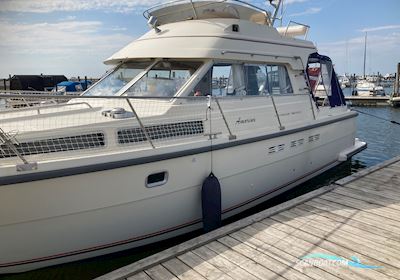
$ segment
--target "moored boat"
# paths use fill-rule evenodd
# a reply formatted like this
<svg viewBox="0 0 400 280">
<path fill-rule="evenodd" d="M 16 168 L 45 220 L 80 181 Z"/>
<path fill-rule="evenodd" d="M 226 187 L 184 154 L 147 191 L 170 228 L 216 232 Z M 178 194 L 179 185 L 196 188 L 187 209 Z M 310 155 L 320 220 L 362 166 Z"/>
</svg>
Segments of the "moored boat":
<svg viewBox="0 0 400 280">
<path fill-rule="evenodd" d="M 141 246 L 202 228 L 201 187 L 204 180 L 212 171 L 221 184 L 222 220 L 269 199 L 341 163 L 366 147 L 366 143 L 355 138 L 357 113 L 350 111 L 347 107 L 330 59 L 317 53 L 315 46 L 309 41 L 295 38 L 305 26 L 279 32 L 273 25 L 276 15 L 240 1 L 179 1 L 151 8 L 145 14 L 152 28 L 149 32 L 107 59 L 106 63 L 116 68 L 80 96 L 39 96 L 62 101 L 55 104 L 42 103 L 31 107 L 0 111 L 0 239 L 4 241 L 0 243 L 0 273 L 14 273 L 101 255 Z M 307 69 L 316 64 L 320 65 L 326 97 L 325 106 L 319 107 L 314 100 Z M 227 78 L 217 93 L 213 93 L 213 81 L 223 81 Z M 9 95 L 0 98 L 25 98 Z"/>
<path fill-rule="evenodd" d="M 376 85 L 376 83 L 365 80 L 362 80 L 357 83 L 355 90 L 353 93 L 353 95 L 366 97 L 369 96 L 373 97 L 378 96 L 384 96 L 386 95 L 383 87 L 378 85 Z"/>
</svg>

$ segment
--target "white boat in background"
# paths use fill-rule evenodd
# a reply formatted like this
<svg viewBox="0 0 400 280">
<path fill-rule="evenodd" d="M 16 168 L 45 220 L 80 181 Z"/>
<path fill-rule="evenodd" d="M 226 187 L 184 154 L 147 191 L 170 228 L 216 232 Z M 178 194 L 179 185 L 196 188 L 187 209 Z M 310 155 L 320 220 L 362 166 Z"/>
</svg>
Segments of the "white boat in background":
<svg viewBox="0 0 400 280">
<path fill-rule="evenodd" d="M 365 97 L 372 96 L 372 97 L 379 96 L 386 96 L 385 91 L 383 87 L 377 85 L 373 82 L 372 82 L 365 80 L 360 80 L 362 81 L 358 81 L 354 92 L 353 95 Z"/>
<path fill-rule="evenodd" d="M 355 89 L 352 93 L 352 95 L 356 96 L 365 97 L 369 97 L 384 96 L 386 95 L 383 87 L 379 85 L 376 84 L 377 80 L 373 77 L 367 77 L 366 74 L 366 65 L 367 43 L 367 32 L 365 33 L 364 52 L 363 74 L 363 79 L 358 81 L 357 82 Z"/>
<path fill-rule="evenodd" d="M 107 59 L 105 63 L 115 68 L 80 96 L 47 96 L 52 100 L 70 100 L 66 102 L 0 111 L 0 241 L 0 273 L 15 273 L 111 253 L 152 243 L 202 228 L 202 184 L 211 172 L 218 178 L 221 186 L 222 220 L 272 198 L 341 163 L 367 146 L 355 138 L 357 113 L 348 109 L 330 59 L 319 54 L 312 42 L 294 37 L 305 27 L 278 30 L 273 26 L 280 3 L 276 4 L 274 13 L 237 1 L 177 1 L 151 8 L 145 14 L 152 29 L 147 33 Z M 318 107 L 312 96 L 307 69 L 319 64 L 326 97 L 325 106 Z M 229 76 L 223 91 L 213 97 L 213 83 Z M 26 98 L 19 95 L 2 95 L 0 98 Z"/>
<path fill-rule="evenodd" d="M 345 75 L 340 77 L 339 76 L 339 81 L 342 88 L 350 87 L 351 85 L 350 79 Z"/>
</svg>

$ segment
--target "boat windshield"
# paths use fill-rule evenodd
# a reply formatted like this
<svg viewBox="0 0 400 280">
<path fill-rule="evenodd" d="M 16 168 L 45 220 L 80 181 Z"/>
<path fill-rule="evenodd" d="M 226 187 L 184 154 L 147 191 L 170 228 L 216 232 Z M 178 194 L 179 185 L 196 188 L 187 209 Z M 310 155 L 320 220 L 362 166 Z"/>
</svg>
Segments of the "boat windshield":
<svg viewBox="0 0 400 280">
<path fill-rule="evenodd" d="M 84 95 L 91 96 L 113 96 L 118 92 L 127 84 L 133 79 L 147 68 L 154 62 L 150 61 L 146 61 L 144 62 L 128 62 L 123 64 L 118 67 L 112 72 L 102 80 L 98 83 L 85 92 Z"/>
<path fill-rule="evenodd" d="M 127 90 L 124 94 L 130 96 L 166 97 L 171 97 L 176 94 L 202 64 L 202 62 L 185 61 L 167 60 L 163 60 L 154 65 L 146 74 Z"/>
</svg>

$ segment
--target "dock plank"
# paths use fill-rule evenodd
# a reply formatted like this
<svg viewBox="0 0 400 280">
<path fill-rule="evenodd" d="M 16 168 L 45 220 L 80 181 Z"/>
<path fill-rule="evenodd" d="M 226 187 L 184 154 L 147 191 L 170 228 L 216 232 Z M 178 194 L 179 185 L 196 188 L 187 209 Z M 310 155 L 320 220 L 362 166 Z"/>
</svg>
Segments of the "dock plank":
<svg viewBox="0 0 400 280">
<path fill-rule="evenodd" d="M 307 280 L 312 278 L 300 273 L 291 267 L 284 264 L 280 262 L 275 259 L 270 257 L 262 252 L 258 251 L 254 248 L 235 239 L 229 236 L 227 236 L 220 239 L 219 240 L 222 244 L 255 261 L 261 265 L 267 267 L 281 277 L 288 279 L 301 280 Z"/>
<path fill-rule="evenodd" d="M 400 225 L 396 220 L 386 219 L 385 217 L 364 211 L 360 211 L 359 209 L 348 207 L 346 208 L 345 206 L 335 202 L 317 198 L 311 201 L 305 203 L 305 205 L 310 205 L 315 207 L 321 209 L 331 208 L 331 212 L 338 215 L 348 218 L 352 220 L 356 220 L 365 223 L 393 232 L 394 234 L 398 234 Z"/>
<path fill-rule="evenodd" d="M 288 214 L 292 214 L 291 217 L 297 217 L 294 219 L 302 218 L 306 218 L 309 225 L 319 227 L 325 230 L 334 230 L 337 232 L 348 235 L 350 237 L 354 237 L 361 240 L 371 241 L 380 245 L 400 251 L 400 243 L 396 241 L 381 235 L 375 231 L 371 228 L 370 230 L 360 229 L 351 225 L 342 222 L 338 222 L 330 219 L 324 216 L 316 214 L 306 210 L 304 210 L 299 207 L 296 207 L 281 214 L 283 215 Z"/>
<path fill-rule="evenodd" d="M 340 256 L 344 258 L 348 258 L 350 251 L 352 255 L 354 252 L 343 248 L 334 243 L 326 241 L 322 238 L 306 233 L 283 224 L 278 224 L 271 220 L 266 220 L 259 223 L 252 224 L 249 228 L 254 228 L 255 231 L 260 231 L 260 234 L 264 234 L 270 238 L 274 238 L 277 246 L 283 250 L 290 250 L 300 259 L 308 254 L 317 253 Z M 355 279 L 359 280 L 364 279 L 378 279 L 373 274 L 361 271 L 351 267 L 322 267 L 327 271 L 343 279 Z M 271 223 L 271 222 L 275 224 L 275 226 L 270 227 L 264 223 L 266 222 Z M 383 276 L 379 274 L 379 278 Z M 371 273 L 376 275 L 375 272 Z"/>
<path fill-rule="evenodd" d="M 205 278 L 178 259 L 177 258 L 173 258 L 163 263 L 162 266 L 163 266 L 179 279 L 184 280 L 189 280 L 193 279 L 200 280 L 206 280 L 206 278 Z"/>
<path fill-rule="evenodd" d="M 351 183 L 347 185 L 343 186 L 343 188 L 354 190 L 361 190 L 365 191 L 385 197 L 385 198 L 394 199 L 399 202 L 400 198 L 400 189 L 397 191 L 391 187 L 386 185 L 377 185 L 367 181 L 364 181 L 358 184 Z"/>
<path fill-rule="evenodd" d="M 363 211 L 376 214 L 380 216 L 394 220 L 400 222 L 400 211 L 392 209 L 386 208 L 383 206 L 373 203 L 368 202 L 358 199 L 351 198 L 344 195 L 333 193 L 329 193 L 320 197 L 323 199 L 339 203 L 340 204 Z"/>
<path fill-rule="evenodd" d="M 363 262 L 381 266 L 386 269 L 381 271 L 375 270 L 362 270 L 351 267 L 340 268 L 342 267 L 329 267 L 331 273 L 341 273 L 343 270 L 342 278 L 347 279 L 391 279 L 389 278 L 399 279 L 398 269 L 391 269 L 387 267 L 388 264 L 374 255 L 371 256 L 370 252 L 365 252 L 359 247 L 354 246 L 354 244 L 339 244 L 331 239 L 327 239 L 322 236 L 313 234 L 298 228 L 293 227 L 283 223 L 276 224 L 268 229 L 268 234 L 272 234 L 281 239 L 283 239 L 288 242 L 293 246 L 300 247 L 304 253 L 298 256 L 301 257 L 313 253 L 320 253 L 338 256 L 348 259 L 355 254 L 358 253 Z M 264 227 L 259 224 L 271 223 L 271 221 L 265 220 L 260 223 L 255 223 L 253 226 L 260 231 Z"/>
<path fill-rule="evenodd" d="M 392 240 L 398 243 L 400 242 L 400 235 L 384 229 L 379 228 L 373 223 L 367 223 L 358 221 L 355 219 L 347 218 L 332 212 L 324 211 L 316 207 L 310 205 L 304 204 L 296 207 L 296 208 L 311 212 L 316 214 L 327 218 L 333 221 L 339 222 L 345 225 L 351 226 L 363 231 L 374 233 L 384 237 Z"/>
<path fill-rule="evenodd" d="M 148 276 L 145 272 L 141 272 L 137 274 L 127 278 L 127 280 L 151 280 L 153 279 L 149 277 L 151 276 Z"/>
<path fill-rule="evenodd" d="M 265 240 L 261 238 L 259 239 L 254 235 L 250 235 L 241 230 L 230 234 L 231 237 L 265 254 L 266 254 L 284 264 L 291 267 L 296 270 L 302 273 L 307 275 L 311 278 L 317 280 L 322 279 L 331 280 L 335 280 L 342 279 L 338 277 L 315 266 L 310 269 L 310 268 L 303 267 L 296 265 L 300 260 L 300 259 L 292 255 L 288 251 L 280 249 L 274 246 L 274 245 L 269 238 Z"/>
<path fill-rule="evenodd" d="M 374 194 L 374 193 L 367 190 L 360 190 L 354 189 L 350 190 L 345 188 L 336 188 L 332 193 L 343 195 L 347 197 L 357 199 L 372 204 L 376 204 L 382 206 L 386 208 L 395 210 L 400 211 L 400 205 L 396 204 L 397 201 L 393 198 L 387 198 L 383 196 L 378 194 Z"/>
<path fill-rule="evenodd" d="M 313 221 L 313 218 L 300 216 L 295 213 L 286 211 L 287 212 L 271 217 L 280 221 L 285 221 L 285 223 L 295 228 L 300 228 L 304 231 L 321 237 L 327 239 L 331 240 L 336 243 L 345 246 L 352 246 L 350 247 L 346 247 L 351 249 L 357 246 L 358 248 L 363 250 L 363 252 L 368 252 L 372 255 L 379 257 L 381 260 L 385 260 L 387 264 L 398 264 L 398 268 L 400 268 L 400 259 L 398 255 L 398 250 L 369 240 L 366 234 L 361 235 L 356 235 L 342 230 L 334 226 L 329 226 L 327 223 L 323 224 Z"/>
<path fill-rule="evenodd" d="M 177 258 L 197 272 L 204 277 L 209 280 L 219 280 L 217 279 L 226 280 L 233 280 L 232 278 L 227 275 L 222 271 L 208 262 L 206 261 L 205 261 L 195 254 L 190 251 L 186 253 L 177 257 Z"/>
<path fill-rule="evenodd" d="M 205 246 L 203 246 L 193 250 L 193 253 L 197 255 L 210 263 L 221 270 L 234 279 L 241 280 L 257 280 L 261 279 L 249 273 L 245 270 L 236 265 L 229 260 L 223 257 L 211 250 Z"/>
<path fill-rule="evenodd" d="M 151 279 L 156 280 L 178 280 L 178 278 L 176 277 L 164 267 L 160 265 L 157 265 L 150 268 L 145 271 L 146 273 Z"/>
<path fill-rule="evenodd" d="M 262 230 L 267 225 L 260 223 L 255 224 L 255 225 L 242 230 L 247 234 L 248 234 L 267 243 L 271 244 L 279 250 L 290 254 L 294 256 L 299 260 L 304 256 L 313 253 L 322 253 L 340 256 L 346 258 L 348 253 L 346 249 L 331 243 L 323 241 L 323 242 L 316 241 L 312 239 L 306 240 L 298 238 L 294 235 L 278 230 L 273 229 L 271 230 Z M 320 267 L 305 267 L 300 266 L 300 269 L 303 269 L 304 273 L 309 274 L 311 271 L 321 273 L 321 279 L 329 279 L 332 278 L 326 275 L 331 275 L 340 279 L 366 279 L 365 275 L 360 274 L 356 269 L 339 267 L 322 266 Z"/>
<path fill-rule="evenodd" d="M 255 261 L 231 249 L 218 241 L 219 242 L 213 242 L 206 246 L 217 253 L 227 258 L 232 260 L 232 261 L 243 269 L 261 279 L 276 279 L 280 277 L 271 270 L 266 268 Z"/>
</svg>

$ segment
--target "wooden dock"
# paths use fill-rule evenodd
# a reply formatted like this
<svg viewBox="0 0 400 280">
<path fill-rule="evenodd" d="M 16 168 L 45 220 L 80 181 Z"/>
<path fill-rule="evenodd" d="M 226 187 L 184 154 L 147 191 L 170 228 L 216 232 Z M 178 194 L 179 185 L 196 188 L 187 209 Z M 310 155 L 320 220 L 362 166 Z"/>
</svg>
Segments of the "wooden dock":
<svg viewBox="0 0 400 280">
<path fill-rule="evenodd" d="M 117 270 L 98 278 L 102 280 L 126 279 L 130 280 L 193 279 L 239 279 L 248 280 L 273 279 L 400 279 L 400 156 L 391 160 L 349 176 L 332 184 L 213 231 Z M 337 263 L 320 261 L 314 258 L 305 265 L 303 257 L 312 254 L 322 254 L 339 257 L 350 262 Z M 361 268 L 362 265 L 375 266 L 371 268 Z"/>
<path fill-rule="evenodd" d="M 350 105 L 350 106 L 361 107 L 371 107 L 378 106 L 376 107 L 386 106 L 390 106 L 390 96 L 372 96 L 368 97 L 358 96 L 345 96 L 346 103 Z M 317 97 L 317 102 L 321 105 L 325 99 L 321 97 Z"/>
</svg>

